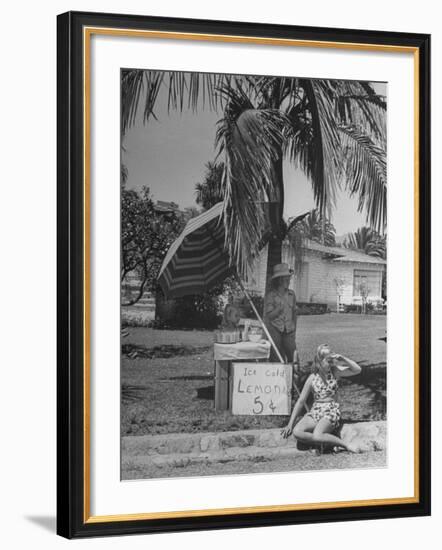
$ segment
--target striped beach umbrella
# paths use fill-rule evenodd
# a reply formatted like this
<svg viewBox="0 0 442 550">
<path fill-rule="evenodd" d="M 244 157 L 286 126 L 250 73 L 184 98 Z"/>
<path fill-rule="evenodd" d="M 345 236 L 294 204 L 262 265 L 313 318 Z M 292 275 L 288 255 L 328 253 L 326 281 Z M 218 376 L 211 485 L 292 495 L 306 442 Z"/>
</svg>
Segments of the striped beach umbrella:
<svg viewBox="0 0 442 550">
<path fill-rule="evenodd" d="M 171 245 L 166 255 L 159 273 L 158 280 L 166 298 L 174 298 L 192 294 L 201 294 L 208 291 L 232 273 L 232 269 L 229 259 L 229 255 L 224 246 L 225 238 L 225 233 L 222 216 L 223 203 L 220 202 L 207 211 L 189 221 L 180 235 Z"/>
<path fill-rule="evenodd" d="M 174 298 L 194 294 L 201 294 L 208 291 L 231 274 L 235 275 L 240 286 L 262 326 L 281 363 L 285 363 L 283 359 L 255 305 L 248 292 L 230 264 L 229 255 L 224 245 L 225 241 L 225 231 L 222 217 L 223 203 L 220 202 L 207 211 L 189 221 L 180 235 L 171 245 L 165 257 L 158 276 L 158 281 L 166 298 Z M 300 393 L 295 383 L 294 388 Z"/>
</svg>

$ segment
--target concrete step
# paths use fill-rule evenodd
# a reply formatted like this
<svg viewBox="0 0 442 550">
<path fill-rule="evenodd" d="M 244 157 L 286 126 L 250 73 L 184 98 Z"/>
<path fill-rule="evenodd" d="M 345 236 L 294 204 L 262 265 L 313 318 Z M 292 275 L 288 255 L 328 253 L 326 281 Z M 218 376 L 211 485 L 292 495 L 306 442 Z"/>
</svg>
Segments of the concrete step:
<svg viewBox="0 0 442 550">
<path fill-rule="evenodd" d="M 197 464 L 226 463 L 236 461 L 269 461 L 276 458 L 293 457 L 305 454 L 310 454 L 312 451 L 300 451 L 293 445 L 277 448 L 268 448 L 252 446 L 238 448 L 234 447 L 223 450 L 206 452 L 192 453 L 157 454 L 143 455 L 137 455 L 124 458 L 122 464 L 123 470 L 138 468 L 144 468 L 152 466 L 161 467 L 185 467 Z"/>
<path fill-rule="evenodd" d="M 136 436 L 126 436 L 122 438 L 123 454 L 137 455 L 170 454 L 185 454 L 212 451 L 220 451 L 231 448 L 243 448 L 252 446 L 273 448 L 289 446 L 295 447 L 296 443 L 293 438 L 285 439 L 281 437 L 279 429 L 272 429 L 260 430 L 252 430 L 234 431 L 217 433 L 209 432 L 152 435 Z"/>
<path fill-rule="evenodd" d="M 144 464 L 157 462 L 166 464 L 169 459 L 174 463 L 180 460 L 194 462 L 199 460 L 210 461 L 233 460 L 232 456 L 257 457 L 281 456 L 281 453 L 295 454 L 299 453 L 295 439 L 291 437 L 287 439 L 282 438 L 280 429 L 260 429 L 214 433 L 166 434 L 158 435 L 128 436 L 122 437 L 122 455 L 126 461 L 136 461 Z M 344 425 L 341 432 L 342 439 L 347 443 L 351 443 L 362 452 L 374 450 L 381 450 L 386 448 L 386 421 L 364 422 Z"/>
</svg>

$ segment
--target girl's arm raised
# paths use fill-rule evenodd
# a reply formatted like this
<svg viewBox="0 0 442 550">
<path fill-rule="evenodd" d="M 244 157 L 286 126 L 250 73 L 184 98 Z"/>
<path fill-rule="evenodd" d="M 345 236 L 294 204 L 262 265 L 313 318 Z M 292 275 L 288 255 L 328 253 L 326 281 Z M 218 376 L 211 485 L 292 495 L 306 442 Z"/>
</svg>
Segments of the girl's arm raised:
<svg viewBox="0 0 442 550">
<path fill-rule="evenodd" d="M 286 427 L 281 430 L 281 433 L 284 438 L 287 438 L 292 433 L 295 421 L 304 407 L 307 399 L 311 390 L 311 383 L 313 375 L 310 375 L 306 381 L 304 385 L 300 395 L 293 409 L 288 423 Z"/>
<path fill-rule="evenodd" d="M 336 354 L 335 356 L 337 360 L 341 360 L 347 363 L 345 367 L 336 367 L 336 373 L 338 377 L 347 377 L 354 376 L 361 373 L 361 367 L 354 361 L 342 355 Z"/>
</svg>

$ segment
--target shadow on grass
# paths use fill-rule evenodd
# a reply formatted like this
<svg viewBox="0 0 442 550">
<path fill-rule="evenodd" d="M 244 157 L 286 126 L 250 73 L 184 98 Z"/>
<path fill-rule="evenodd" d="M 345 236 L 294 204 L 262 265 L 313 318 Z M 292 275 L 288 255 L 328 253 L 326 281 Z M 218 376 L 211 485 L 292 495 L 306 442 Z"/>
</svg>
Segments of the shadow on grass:
<svg viewBox="0 0 442 550">
<path fill-rule="evenodd" d="M 213 375 L 185 375 L 181 376 L 175 376 L 164 378 L 163 378 L 158 379 L 162 381 L 171 380 L 181 380 L 186 381 L 207 380 L 213 380 Z"/>
<path fill-rule="evenodd" d="M 227 431 L 231 430 L 277 428 L 287 424 L 287 417 L 279 416 L 234 416 L 228 411 L 216 411 L 214 405 L 213 359 L 207 354 L 203 357 L 192 356 L 181 363 L 161 360 L 150 362 L 148 369 L 145 361 L 126 361 L 126 379 L 122 386 L 121 431 L 123 435 L 137 435 L 163 433 Z M 363 372 L 358 376 L 341 379 L 338 399 L 341 405 L 342 419 L 345 423 L 368 421 L 385 420 L 387 413 L 386 385 L 386 363 L 368 363 L 359 360 Z M 306 363 L 301 378 L 307 377 L 312 370 Z M 186 351 L 195 350 L 190 345 Z M 302 386 L 302 379 L 298 387 Z"/>
<path fill-rule="evenodd" d="M 121 397 L 123 404 L 131 403 L 139 401 L 143 399 L 145 392 L 148 388 L 146 386 L 142 386 L 123 384 L 121 391 Z"/>
<path fill-rule="evenodd" d="M 139 344 L 122 344 L 121 349 L 122 355 L 131 359 L 142 358 L 152 359 L 157 358 L 166 358 L 195 355 L 206 353 L 212 346 L 195 346 L 173 345 L 164 345 L 149 347 Z"/>
<path fill-rule="evenodd" d="M 207 386 L 199 388 L 197 388 L 197 393 L 196 397 L 199 399 L 212 400 L 214 400 L 215 392 L 214 385 L 210 385 L 212 386 Z"/>
<path fill-rule="evenodd" d="M 387 384 L 385 363 L 373 364 L 365 364 L 361 361 L 362 370 L 361 374 L 350 378 L 341 380 L 341 392 L 344 404 L 345 421 L 349 423 L 357 421 L 354 417 L 354 411 L 360 411 L 358 417 L 363 414 L 362 420 L 382 420 L 386 418 L 387 408 Z"/>
</svg>

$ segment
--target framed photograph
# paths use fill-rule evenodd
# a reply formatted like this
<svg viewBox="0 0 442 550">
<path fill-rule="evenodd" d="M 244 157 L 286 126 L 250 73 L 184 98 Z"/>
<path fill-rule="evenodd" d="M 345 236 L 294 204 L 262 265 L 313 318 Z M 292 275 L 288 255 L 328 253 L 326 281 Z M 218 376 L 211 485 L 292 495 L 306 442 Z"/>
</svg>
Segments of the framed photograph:
<svg viewBox="0 0 442 550">
<path fill-rule="evenodd" d="M 58 533 L 67 538 L 428 515 L 430 510 L 430 43 L 429 35 L 72 12 L 58 16 Z"/>
</svg>

